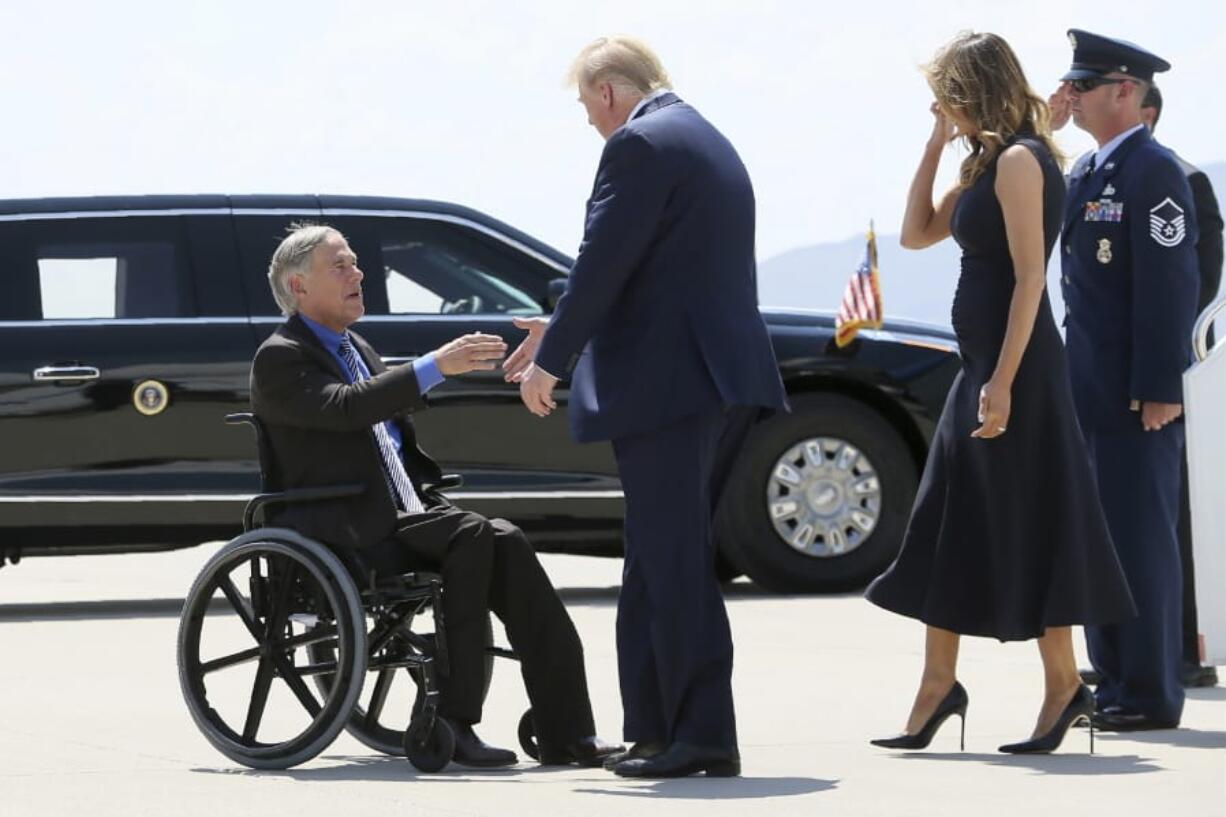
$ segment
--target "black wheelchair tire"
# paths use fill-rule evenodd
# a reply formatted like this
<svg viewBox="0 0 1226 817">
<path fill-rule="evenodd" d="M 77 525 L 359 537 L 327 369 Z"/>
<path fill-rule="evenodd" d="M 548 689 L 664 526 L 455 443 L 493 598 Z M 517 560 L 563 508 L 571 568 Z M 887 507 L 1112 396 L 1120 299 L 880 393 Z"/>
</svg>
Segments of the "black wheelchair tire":
<svg viewBox="0 0 1226 817">
<path fill-rule="evenodd" d="M 415 768 L 424 773 L 436 773 L 445 768 L 454 755 L 456 740 L 454 733 L 449 724 L 441 717 L 435 716 L 426 734 L 427 727 L 416 717 L 402 736 L 403 742 L 401 752 Z"/>
<path fill-rule="evenodd" d="M 540 760 L 540 749 L 537 737 L 532 708 L 528 708 L 523 714 L 519 722 L 517 731 L 519 743 L 525 754 L 533 760 Z"/>
<path fill-rule="evenodd" d="M 227 758 L 255 769 L 286 769 L 313 758 L 331 744 L 342 729 L 361 692 L 366 666 L 364 618 L 357 589 L 343 565 L 326 547 L 287 529 L 265 528 L 246 533 L 224 546 L 205 564 L 185 599 L 177 639 L 177 654 L 180 686 L 192 718 L 207 740 Z M 245 740 L 209 705 L 199 652 L 201 629 L 221 573 L 252 557 L 267 553 L 289 558 L 308 571 L 324 594 L 335 616 L 344 683 L 324 697 L 324 703 L 305 730 L 290 739 L 271 745 Z"/>
</svg>

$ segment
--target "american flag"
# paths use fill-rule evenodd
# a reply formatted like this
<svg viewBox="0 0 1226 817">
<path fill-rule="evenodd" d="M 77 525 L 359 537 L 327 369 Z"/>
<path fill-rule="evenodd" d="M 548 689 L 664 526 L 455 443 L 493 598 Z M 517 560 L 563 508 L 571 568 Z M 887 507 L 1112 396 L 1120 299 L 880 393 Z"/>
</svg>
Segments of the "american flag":
<svg viewBox="0 0 1226 817">
<path fill-rule="evenodd" d="M 860 328 L 881 328 L 883 314 L 878 275 L 875 234 L 870 224 L 863 258 L 847 284 L 836 320 L 835 340 L 838 347 L 843 347 L 850 343 Z"/>
</svg>

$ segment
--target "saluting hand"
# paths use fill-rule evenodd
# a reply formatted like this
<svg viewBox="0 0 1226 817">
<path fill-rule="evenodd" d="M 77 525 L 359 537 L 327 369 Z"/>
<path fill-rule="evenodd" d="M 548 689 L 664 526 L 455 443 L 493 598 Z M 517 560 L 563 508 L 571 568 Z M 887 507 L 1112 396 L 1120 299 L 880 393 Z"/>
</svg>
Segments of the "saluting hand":
<svg viewBox="0 0 1226 817">
<path fill-rule="evenodd" d="M 505 382 L 520 382 L 523 376 L 533 361 L 549 323 L 548 318 L 523 318 L 515 317 L 513 321 L 515 327 L 529 331 L 527 336 L 503 364 Z"/>
<path fill-rule="evenodd" d="M 1143 428 L 1147 431 L 1156 431 L 1178 418 L 1182 413 L 1182 404 L 1177 404 L 1150 402 L 1143 402 L 1141 406 L 1141 417 Z"/>
<path fill-rule="evenodd" d="M 982 425 L 971 433 L 972 438 L 991 439 L 1001 436 L 1006 430 L 1011 410 L 1011 388 L 994 380 L 990 380 L 981 389 L 979 397 L 978 420 Z"/>
<path fill-rule="evenodd" d="M 1066 81 L 1060 83 L 1059 87 L 1049 98 L 1048 102 L 1051 118 L 1050 127 L 1053 132 L 1058 131 L 1066 125 L 1072 113 L 1071 107 L 1072 101 L 1070 94 L 1070 83 Z"/>
<path fill-rule="evenodd" d="M 438 348 L 434 353 L 439 372 L 445 376 L 452 376 L 476 370 L 492 370 L 496 368 L 496 362 L 505 355 L 507 345 L 500 336 L 478 333 L 471 333 L 455 339 Z"/>
<path fill-rule="evenodd" d="M 958 135 L 956 125 L 941 109 L 938 103 L 934 101 L 930 106 L 930 111 L 934 117 L 933 130 L 929 138 L 929 145 L 943 147 Z"/>
</svg>

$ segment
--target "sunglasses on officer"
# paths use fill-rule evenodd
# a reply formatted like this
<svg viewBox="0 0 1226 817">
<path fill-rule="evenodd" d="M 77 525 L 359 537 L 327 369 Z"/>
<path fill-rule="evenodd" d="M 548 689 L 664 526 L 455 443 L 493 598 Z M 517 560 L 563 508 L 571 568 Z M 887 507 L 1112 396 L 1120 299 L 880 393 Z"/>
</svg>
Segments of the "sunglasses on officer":
<svg viewBox="0 0 1226 817">
<path fill-rule="evenodd" d="M 1136 82 L 1136 80 L 1129 78 L 1111 78 L 1100 76 L 1072 79 L 1069 84 L 1073 90 L 1079 93 L 1088 93 L 1103 85 L 1118 84 Z"/>
</svg>

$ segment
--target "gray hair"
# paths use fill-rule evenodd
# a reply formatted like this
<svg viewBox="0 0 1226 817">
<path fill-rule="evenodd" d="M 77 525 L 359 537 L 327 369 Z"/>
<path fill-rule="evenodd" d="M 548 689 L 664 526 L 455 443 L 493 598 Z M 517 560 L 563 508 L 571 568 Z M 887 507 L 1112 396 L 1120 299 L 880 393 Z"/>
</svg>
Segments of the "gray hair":
<svg viewBox="0 0 1226 817">
<path fill-rule="evenodd" d="M 644 96 L 660 89 L 671 89 L 671 82 L 658 57 L 645 43 L 636 38 L 624 35 L 617 35 L 598 39 L 583 48 L 572 64 L 567 77 L 568 83 L 585 89 L 606 82 Z"/>
<path fill-rule="evenodd" d="M 295 223 L 290 225 L 291 232 L 283 239 L 273 254 L 268 271 L 268 278 L 274 299 L 286 318 L 298 312 L 297 299 L 289 285 L 289 275 L 294 274 L 306 275 L 310 271 L 313 252 L 331 235 L 341 235 L 338 230 L 330 226 L 306 223 Z"/>
</svg>

